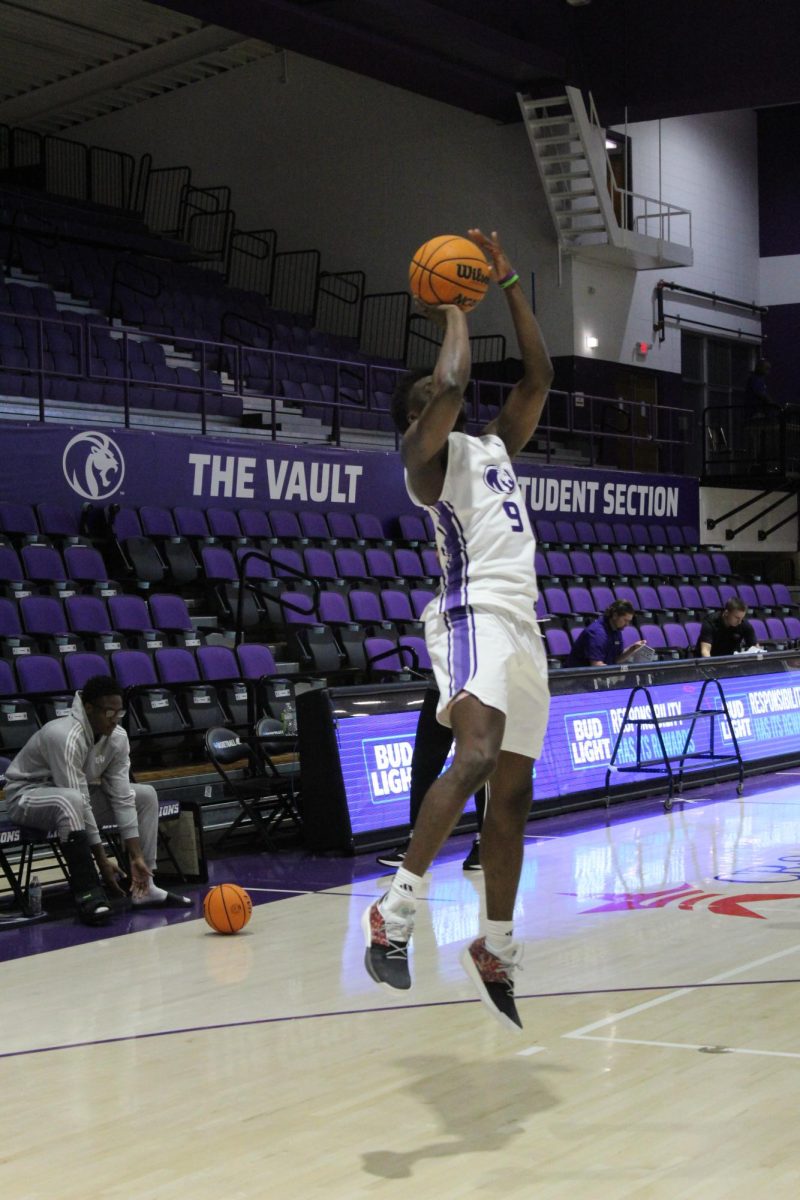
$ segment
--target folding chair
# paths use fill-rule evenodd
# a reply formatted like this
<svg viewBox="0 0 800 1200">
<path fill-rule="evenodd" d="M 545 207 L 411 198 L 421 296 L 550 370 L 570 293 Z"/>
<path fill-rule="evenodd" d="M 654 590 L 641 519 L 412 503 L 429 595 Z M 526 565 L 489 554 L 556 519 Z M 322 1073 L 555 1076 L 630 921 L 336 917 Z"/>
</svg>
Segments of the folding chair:
<svg viewBox="0 0 800 1200">
<path fill-rule="evenodd" d="M 207 731 L 205 740 L 208 757 L 223 781 L 223 798 L 237 802 L 241 811 L 220 839 L 220 846 L 238 830 L 254 830 L 266 850 L 275 850 L 273 835 L 279 825 L 286 821 L 297 829 L 299 820 L 294 804 L 294 784 L 292 778 L 281 774 L 267 749 L 268 739 L 256 737 L 252 742 L 242 741 L 234 731 L 215 726 Z"/>
</svg>

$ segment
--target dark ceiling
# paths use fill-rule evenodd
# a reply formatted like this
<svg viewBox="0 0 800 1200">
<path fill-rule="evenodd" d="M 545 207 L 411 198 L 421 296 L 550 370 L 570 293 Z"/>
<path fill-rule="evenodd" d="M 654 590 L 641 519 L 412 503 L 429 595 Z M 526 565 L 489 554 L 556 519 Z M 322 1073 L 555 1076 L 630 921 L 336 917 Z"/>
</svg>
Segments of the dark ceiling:
<svg viewBox="0 0 800 1200">
<path fill-rule="evenodd" d="M 530 90 L 544 96 L 557 80 L 592 91 L 601 119 L 607 124 L 636 121 L 698 113 L 800 102 L 800 3 L 796 0 L 518 0 L 225 0 L 156 0 L 167 7 L 503 122 L 520 119 L 515 92 Z"/>
</svg>

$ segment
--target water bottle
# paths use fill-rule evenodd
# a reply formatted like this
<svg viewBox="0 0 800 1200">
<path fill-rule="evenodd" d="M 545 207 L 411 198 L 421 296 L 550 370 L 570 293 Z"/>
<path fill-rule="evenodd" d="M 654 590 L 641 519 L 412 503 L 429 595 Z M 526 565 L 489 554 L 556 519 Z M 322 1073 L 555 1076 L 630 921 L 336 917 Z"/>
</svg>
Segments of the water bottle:
<svg viewBox="0 0 800 1200">
<path fill-rule="evenodd" d="M 296 720 L 293 708 L 290 704 L 286 704 L 281 712 L 281 718 L 282 732 L 286 735 L 292 735 L 296 734 Z"/>
<path fill-rule="evenodd" d="M 31 878 L 28 890 L 28 907 L 31 916 L 39 916 L 42 912 L 42 888 L 38 876 L 36 874 Z"/>
</svg>

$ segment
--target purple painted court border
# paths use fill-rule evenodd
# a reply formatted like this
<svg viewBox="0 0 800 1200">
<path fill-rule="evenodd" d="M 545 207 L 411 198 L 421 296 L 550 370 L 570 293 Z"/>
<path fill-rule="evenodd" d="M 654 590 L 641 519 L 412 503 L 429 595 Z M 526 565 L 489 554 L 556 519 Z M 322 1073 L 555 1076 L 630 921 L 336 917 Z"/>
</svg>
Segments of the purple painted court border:
<svg viewBox="0 0 800 1200">
<path fill-rule="evenodd" d="M 390 1005 L 373 1008 L 292 1015 L 178 1028 L 138 1034 L 47 1046 L 26 1050 L 0 1052 L 0 1060 L 19 1057 L 104 1046 L 187 1034 L 270 1025 L 301 1021 L 415 1011 L 434 1008 L 481 1004 L 478 997 L 461 1000 L 438 1001 L 416 1004 Z M 718 988 L 792 984 L 800 983 L 800 977 L 787 979 L 682 983 L 664 985 L 639 985 L 616 988 L 583 989 L 570 991 L 520 994 L 516 999 L 555 999 L 584 996 L 624 994 L 657 991 L 669 991 L 687 989 L 696 990 Z"/>
</svg>

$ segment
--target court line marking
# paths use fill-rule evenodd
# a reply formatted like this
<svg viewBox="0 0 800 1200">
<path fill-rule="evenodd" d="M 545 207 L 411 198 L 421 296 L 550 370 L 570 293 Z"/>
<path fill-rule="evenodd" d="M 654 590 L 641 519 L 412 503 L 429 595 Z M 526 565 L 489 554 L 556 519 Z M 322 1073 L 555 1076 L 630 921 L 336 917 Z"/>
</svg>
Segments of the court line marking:
<svg viewBox="0 0 800 1200">
<path fill-rule="evenodd" d="M 595 1030 L 601 1029 L 647 1010 L 683 997 L 696 990 L 696 986 L 705 987 L 723 983 L 744 972 L 778 960 L 800 951 L 800 943 L 788 948 L 730 969 L 702 981 L 698 985 L 682 987 L 666 994 L 599 1020 L 562 1035 L 564 1038 L 576 1040 L 594 1040 L 610 1042 L 626 1040 L 608 1036 L 591 1037 Z"/>
<path fill-rule="evenodd" d="M 713 1049 L 706 1045 L 623 1038 L 603 1038 L 587 1037 L 579 1040 L 612 1041 L 616 1044 L 623 1044 L 638 1045 L 663 1048 L 692 1050 L 696 1052 L 703 1051 L 712 1052 L 720 1054 L 739 1054 L 755 1056 L 763 1056 L 800 1059 L 800 1052 L 786 1052 L 726 1046 Z"/>
<path fill-rule="evenodd" d="M 517 1056 L 531 1056 L 541 1052 L 544 1052 L 547 1048 L 543 1046 L 531 1046 L 517 1052 Z"/>
<path fill-rule="evenodd" d="M 0 1060 L 61 1051 L 81 1049 L 183 1035 L 189 1033 L 209 1033 L 222 1030 L 237 1029 L 330 1018 L 368 1016 L 384 1013 L 396 1014 L 402 1012 L 483 1003 L 479 998 L 462 998 L 454 1000 L 431 1001 L 414 1004 L 390 1004 L 359 1009 L 348 1009 L 247 1019 L 152 1031 L 7 1051 L 0 1051 Z M 590 996 L 645 991 L 660 991 L 667 985 L 674 994 L 674 985 L 650 984 L 629 987 L 518 994 L 517 1000 L 554 999 L 577 996 Z M 709 987 L 740 987 L 800 984 L 800 978 L 785 978 L 741 981 L 703 982 L 685 986 L 680 990 L 687 991 Z M 585 1040 L 609 1041 L 614 1039 L 585 1037 Z M 567 1034 L 562 1037 L 576 1036 Z"/>
</svg>

